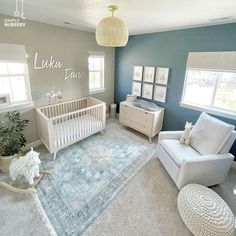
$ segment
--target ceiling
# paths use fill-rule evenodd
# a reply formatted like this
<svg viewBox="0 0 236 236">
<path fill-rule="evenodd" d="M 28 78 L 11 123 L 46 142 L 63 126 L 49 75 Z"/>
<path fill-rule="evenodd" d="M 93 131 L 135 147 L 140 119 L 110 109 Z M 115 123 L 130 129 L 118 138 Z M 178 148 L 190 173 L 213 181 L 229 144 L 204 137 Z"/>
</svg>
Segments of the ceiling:
<svg viewBox="0 0 236 236">
<path fill-rule="evenodd" d="M 77 29 L 88 31 L 95 31 L 96 26 L 101 19 L 110 15 L 106 8 L 109 5 L 114 3 L 119 6 L 119 10 L 115 15 L 125 21 L 129 29 L 130 35 L 155 32 L 166 31 L 175 29 L 188 28 L 226 23 L 236 22 L 236 0 L 142 0 L 58 0 L 24 0 L 24 10 L 26 18 L 32 20 Z M 16 0 L 0 0 L 0 13 L 12 16 L 15 9 Z M 22 0 L 18 0 L 20 6 Z M 63 22 L 68 22 L 71 24 L 66 24 Z"/>
</svg>

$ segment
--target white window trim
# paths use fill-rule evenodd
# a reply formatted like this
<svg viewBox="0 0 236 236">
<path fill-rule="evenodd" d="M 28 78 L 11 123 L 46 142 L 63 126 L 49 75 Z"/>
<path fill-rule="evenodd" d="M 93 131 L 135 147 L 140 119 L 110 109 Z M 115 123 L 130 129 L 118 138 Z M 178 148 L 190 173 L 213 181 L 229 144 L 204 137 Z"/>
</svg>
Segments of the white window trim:
<svg viewBox="0 0 236 236">
<path fill-rule="evenodd" d="M 28 102 L 13 104 L 8 106 L 2 107 L 0 109 L 0 113 L 10 112 L 13 111 L 20 110 L 24 110 L 30 108 L 34 108 L 34 102 L 30 101 L 26 101 Z"/>
<path fill-rule="evenodd" d="M 216 115 L 227 118 L 235 120 L 236 118 L 236 113 L 231 111 L 225 110 L 222 108 L 216 109 L 218 108 L 213 107 L 203 106 L 191 103 L 188 103 L 184 102 L 185 92 L 186 94 L 187 78 L 187 70 L 192 68 L 186 68 L 186 72 L 183 89 L 182 91 L 182 95 L 180 105 L 182 107 L 199 111 L 204 112 L 206 112 L 210 114 Z"/>
<path fill-rule="evenodd" d="M 104 59 L 103 66 L 103 71 L 98 71 L 94 70 L 91 72 L 100 72 L 103 79 L 102 80 L 102 87 L 97 89 L 89 89 L 89 94 L 93 94 L 105 92 L 105 54 L 104 52 L 94 51 L 90 51 L 88 53 L 90 58 L 91 57 L 98 58 L 102 58 Z"/>
<path fill-rule="evenodd" d="M 180 102 L 180 106 L 183 107 L 190 109 L 191 109 L 203 112 L 207 112 L 207 113 L 223 117 L 231 119 L 236 120 L 236 113 L 221 109 L 219 109 L 211 107 L 202 106 L 194 104 L 188 103 Z"/>
<path fill-rule="evenodd" d="M 0 113 L 9 112 L 17 110 L 21 110 L 25 109 L 32 108 L 34 107 L 34 103 L 32 100 L 31 90 L 29 78 L 28 67 L 27 63 L 24 61 L 19 61 L 19 63 L 24 63 L 25 65 L 25 72 L 24 76 L 25 80 L 25 84 L 27 96 L 27 100 L 19 102 L 16 102 L 11 104 L 7 106 L 4 106 L 0 108 Z M 10 63 L 14 61 L 4 61 L 4 62 Z M 8 76 L 10 75 L 1 75 L 0 77 Z M 15 76 L 17 76 L 17 74 L 12 75 Z M 0 61 L 3 62 L 3 61 L 3 60 Z M 20 75 L 22 75 L 21 73 Z"/>
<path fill-rule="evenodd" d="M 101 88 L 97 89 L 92 89 L 89 91 L 89 95 L 90 94 L 102 93 L 105 92 L 105 88 Z"/>
</svg>

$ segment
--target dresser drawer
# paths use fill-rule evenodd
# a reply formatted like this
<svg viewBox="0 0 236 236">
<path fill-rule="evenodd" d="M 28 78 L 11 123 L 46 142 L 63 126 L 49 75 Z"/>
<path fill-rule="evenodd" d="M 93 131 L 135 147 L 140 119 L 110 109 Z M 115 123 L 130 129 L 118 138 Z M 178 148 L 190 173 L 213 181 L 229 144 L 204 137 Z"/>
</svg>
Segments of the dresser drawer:
<svg viewBox="0 0 236 236">
<path fill-rule="evenodd" d="M 148 126 L 147 126 L 144 124 L 139 123 L 131 120 L 128 120 L 127 123 L 130 127 L 135 129 L 139 131 L 148 135 L 151 135 L 152 131 L 152 127 Z"/>
<path fill-rule="evenodd" d="M 128 119 L 138 123 L 143 124 L 145 123 L 147 126 L 149 123 L 150 128 L 153 121 L 153 115 L 148 112 L 138 109 L 136 109 L 132 107 L 127 106 L 126 109 L 126 113 L 128 117 Z"/>
</svg>

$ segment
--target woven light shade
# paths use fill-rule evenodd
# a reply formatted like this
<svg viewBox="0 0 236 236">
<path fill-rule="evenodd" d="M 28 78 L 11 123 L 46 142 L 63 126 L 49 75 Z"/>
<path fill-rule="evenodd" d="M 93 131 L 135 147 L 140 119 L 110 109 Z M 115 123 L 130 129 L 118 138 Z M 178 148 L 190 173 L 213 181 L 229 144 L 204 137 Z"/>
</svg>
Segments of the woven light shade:
<svg viewBox="0 0 236 236">
<path fill-rule="evenodd" d="M 127 27 L 125 23 L 120 19 L 112 15 L 111 17 L 103 18 L 105 19 L 101 20 L 97 27 L 96 32 L 96 40 L 98 44 L 98 45 L 102 46 L 113 47 L 122 47 L 127 45 L 128 39 L 129 36 Z M 110 6 L 108 7 L 110 11 L 114 12 L 117 8 L 116 6 Z"/>
</svg>

